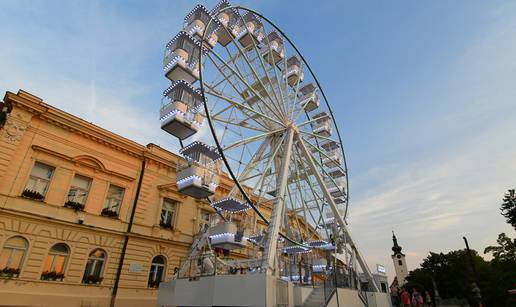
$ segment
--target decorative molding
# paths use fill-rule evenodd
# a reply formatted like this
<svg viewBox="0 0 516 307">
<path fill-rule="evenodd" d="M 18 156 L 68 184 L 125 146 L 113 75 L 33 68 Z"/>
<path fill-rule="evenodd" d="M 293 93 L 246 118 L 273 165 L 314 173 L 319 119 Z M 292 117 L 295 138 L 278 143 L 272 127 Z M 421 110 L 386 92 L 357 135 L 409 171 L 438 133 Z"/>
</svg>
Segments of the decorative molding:
<svg viewBox="0 0 516 307">
<path fill-rule="evenodd" d="M 73 158 L 64 154 L 36 145 L 32 145 L 32 150 L 45 153 L 79 165 L 85 166 L 104 173 L 118 177 L 127 181 L 134 181 L 135 178 L 119 173 L 115 171 L 108 170 L 100 160 L 94 157 L 86 155 L 80 155 Z"/>
<path fill-rule="evenodd" d="M 85 146 L 71 141 L 67 138 L 62 137 L 55 134 L 50 133 L 42 129 L 34 128 L 32 125 L 28 127 L 27 131 L 32 132 L 49 139 L 65 145 L 69 146 L 82 152 L 86 152 L 92 155 L 103 156 L 105 160 L 108 160 L 114 163 L 128 167 L 132 168 L 136 167 L 134 163 L 130 163 L 125 160 L 118 158 L 118 155 L 106 155 L 106 152 L 96 150 L 90 147 Z M 142 163 L 138 163 L 139 166 Z"/>
<path fill-rule="evenodd" d="M 16 112 L 16 113 L 8 115 L 7 120 L 2 130 L 3 130 L 2 138 L 7 142 L 14 145 L 18 145 L 20 141 L 23 136 L 29 125 L 30 119 L 23 116 L 20 112 Z"/>
<path fill-rule="evenodd" d="M 177 185 L 174 181 L 173 183 L 171 183 L 160 185 L 157 186 L 159 193 L 160 197 L 165 197 L 170 198 L 177 201 L 180 201 L 187 198 L 187 196 L 181 193 L 177 190 Z"/>
<path fill-rule="evenodd" d="M 132 156 L 141 158 L 146 150 L 146 147 L 135 142 L 106 130 L 77 117 L 44 103 L 42 99 L 20 89 L 17 94 L 7 92 L 4 99 L 11 102 L 16 106 L 38 115 L 42 119 L 54 125 L 72 132 L 81 134 L 99 143 L 103 144 Z"/>
</svg>

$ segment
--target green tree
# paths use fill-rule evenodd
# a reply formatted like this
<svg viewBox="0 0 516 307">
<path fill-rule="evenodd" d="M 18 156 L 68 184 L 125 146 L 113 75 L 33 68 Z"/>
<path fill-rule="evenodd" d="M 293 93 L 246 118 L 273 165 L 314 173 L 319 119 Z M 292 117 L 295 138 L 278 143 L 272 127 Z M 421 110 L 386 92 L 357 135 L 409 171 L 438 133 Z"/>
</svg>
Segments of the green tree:
<svg viewBox="0 0 516 307">
<path fill-rule="evenodd" d="M 516 262 L 516 239 L 511 239 L 507 237 L 505 233 L 500 233 L 497 240 L 498 246 L 489 246 L 485 248 L 484 253 L 492 253 L 493 257 L 493 261 L 498 262 Z"/>
<path fill-rule="evenodd" d="M 477 279 L 473 272 L 467 251 L 465 249 L 448 252 L 447 254 L 430 252 L 429 256 L 422 261 L 421 268 L 411 271 L 407 279 L 409 282 L 409 286 L 414 286 L 421 285 L 433 295 L 434 291 L 432 284 L 432 279 L 435 280 L 439 293 L 442 298 L 450 298 L 469 299 L 471 292 L 471 283 Z M 476 251 L 472 251 L 473 257 L 473 261 L 479 275 L 484 275 L 487 270 L 488 263 L 481 257 L 480 257 Z"/>
<path fill-rule="evenodd" d="M 516 284 L 516 239 L 508 238 L 505 233 L 501 233 L 497 240 L 498 246 L 488 246 L 483 253 L 490 253 L 494 256 L 490 264 L 491 264 L 493 275 L 491 281 L 496 286 L 491 295 L 496 302 L 500 302 L 498 306 L 516 306 L 516 297 L 513 295 L 509 295 L 507 291 L 510 289 L 514 289 Z"/>
<path fill-rule="evenodd" d="M 502 205 L 501 206 L 501 214 L 506 218 L 507 222 L 511 225 L 516 229 L 516 196 L 515 189 L 510 189 L 504 196 Z"/>
</svg>

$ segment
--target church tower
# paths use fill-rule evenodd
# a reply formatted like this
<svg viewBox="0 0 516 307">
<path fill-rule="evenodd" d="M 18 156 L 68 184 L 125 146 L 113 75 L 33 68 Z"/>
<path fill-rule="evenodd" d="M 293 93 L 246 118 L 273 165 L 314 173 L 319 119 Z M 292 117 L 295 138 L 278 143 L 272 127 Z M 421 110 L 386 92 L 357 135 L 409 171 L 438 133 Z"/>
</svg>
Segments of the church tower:
<svg viewBox="0 0 516 307">
<path fill-rule="evenodd" d="M 392 249 L 393 253 L 392 257 L 395 270 L 397 278 L 399 285 L 403 285 L 406 281 L 406 277 L 408 276 L 408 271 L 405 256 L 401 251 L 402 251 L 402 247 L 398 245 L 397 239 L 393 231 L 393 245 Z"/>
</svg>

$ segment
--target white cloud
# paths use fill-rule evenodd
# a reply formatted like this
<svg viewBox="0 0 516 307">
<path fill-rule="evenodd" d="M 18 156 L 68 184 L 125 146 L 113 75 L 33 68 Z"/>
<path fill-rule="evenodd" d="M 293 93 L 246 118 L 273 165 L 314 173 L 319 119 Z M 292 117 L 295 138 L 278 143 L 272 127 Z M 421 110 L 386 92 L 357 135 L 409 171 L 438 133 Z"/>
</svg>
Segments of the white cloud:
<svg viewBox="0 0 516 307">
<path fill-rule="evenodd" d="M 178 20 L 177 25 L 164 29 L 168 22 L 165 18 L 160 24 L 149 18 L 136 20 L 122 14 L 106 3 L 92 2 L 69 2 L 65 3 L 43 2 L 32 2 L 16 6 L 3 7 L 5 11 L 18 18 L 12 20 L 4 18 L 0 25 L 4 29 L 10 27 L 9 31 L 2 33 L 3 45 L 0 51 L 0 65 L 5 73 L 0 75 L 0 83 L 3 89 L 15 92 L 21 88 L 41 97 L 45 102 L 107 129 L 143 144 L 152 142 L 173 150 L 178 147 L 176 139 L 160 130 L 158 116 L 161 92 L 168 82 L 161 74 L 161 57 L 166 41 L 181 25 L 180 11 L 167 15 L 174 20 Z M 146 78 L 141 74 L 149 65 L 150 59 L 155 66 L 153 73 L 149 78 L 158 82 L 143 82 Z M 151 50 L 152 54 L 148 54 L 151 46 L 155 46 L 156 50 Z M 160 31 L 156 33 L 156 27 L 164 27 Z M 53 11 L 47 5 L 56 7 Z M 31 22 L 24 22 L 32 17 Z"/>
<path fill-rule="evenodd" d="M 420 114 L 415 127 L 407 127 L 407 130 L 417 131 L 414 135 L 419 142 L 432 141 L 429 145 L 432 155 L 411 157 L 411 162 L 402 161 L 388 165 L 372 166 L 367 174 L 359 175 L 357 180 L 362 188 L 368 182 L 381 182 L 381 184 L 354 192 L 359 195 L 350 204 L 350 220 L 359 244 L 363 249 L 371 267 L 375 262 L 386 263 L 392 277 L 390 253 L 390 230 L 394 229 L 408 257 L 409 268 L 415 268 L 430 251 L 443 251 L 465 247 L 461 236 L 467 236 L 471 246 L 481 252 L 487 245 L 495 243 L 497 234 L 504 231 L 514 236 L 514 232 L 499 213 L 499 204 L 505 190 L 516 185 L 516 141 L 515 107 L 516 87 L 516 63 L 513 58 L 516 53 L 516 20 L 511 16 L 514 10 L 494 10 L 492 14 L 492 23 L 455 61 L 455 65 L 442 73 L 442 80 L 435 80 L 437 84 L 445 85 L 446 91 L 438 94 L 439 100 L 435 102 L 436 107 L 444 107 L 443 117 L 430 118 L 425 114 Z"/>
</svg>

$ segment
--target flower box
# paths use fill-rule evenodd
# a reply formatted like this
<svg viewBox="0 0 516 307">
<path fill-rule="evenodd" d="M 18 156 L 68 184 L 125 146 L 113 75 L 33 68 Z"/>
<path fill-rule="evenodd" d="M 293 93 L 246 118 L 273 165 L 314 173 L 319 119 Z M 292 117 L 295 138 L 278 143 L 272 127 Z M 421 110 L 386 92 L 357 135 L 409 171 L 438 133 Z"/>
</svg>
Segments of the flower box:
<svg viewBox="0 0 516 307">
<path fill-rule="evenodd" d="M 118 212 L 114 210 L 112 210 L 108 208 L 105 208 L 101 211 L 101 215 L 113 218 L 117 218 L 118 216 Z"/>
<path fill-rule="evenodd" d="M 103 278 L 103 277 L 96 276 L 92 275 L 87 275 L 89 276 L 84 276 L 83 279 L 82 283 L 87 284 L 100 284 L 102 282 Z"/>
<path fill-rule="evenodd" d="M 85 205 L 77 202 L 71 201 L 67 201 L 64 206 L 68 208 L 74 209 L 76 211 L 83 211 Z"/>
<path fill-rule="evenodd" d="M 45 197 L 45 196 L 40 193 L 39 192 L 27 189 L 26 189 L 21 193 L 22 197 L 23 197 L 39 201 L 43 201 Z"/>
<path fill-rule="evenodd" d="M 173 227 L 170 223 L 166 223 L 162 221 L 160 221 L 160 227 L 162 228 L 173 229 Z"/>
<path fill-rule="evenodd" d="M 62 281 L 64 277 L 64 273 L 60 272 L 50 271 L 52 272 L 46 271 L 44 272 L 43 272 L 41 276 L 41 280 L 56 281 Z"/>
<path fill-rule="evenodd" d="M 5 278 L 17 278 L 19 277 L 20 269 L 16 268 L 10 268 L 6 267 L 1 270 L 0 271 L 0 277 Z"/>
</svg>

